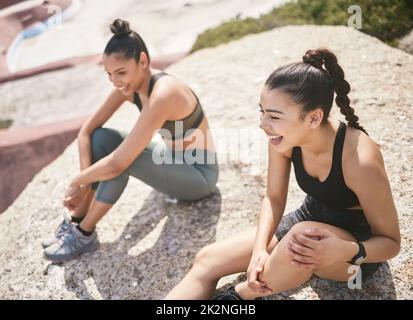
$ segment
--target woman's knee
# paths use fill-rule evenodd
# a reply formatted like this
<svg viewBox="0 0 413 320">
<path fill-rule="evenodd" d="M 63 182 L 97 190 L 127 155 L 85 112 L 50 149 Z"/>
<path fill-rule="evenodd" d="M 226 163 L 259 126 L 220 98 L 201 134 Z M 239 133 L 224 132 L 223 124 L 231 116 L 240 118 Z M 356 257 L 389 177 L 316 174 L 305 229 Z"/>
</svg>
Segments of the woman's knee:
<svg viewBox="0 0 413 320">
<path fill-rule="evenodd" d="M 305 267 L 301 265 L 295 266 L 291 264 L 293 260 L 292 256 L 288 253 L 290 252 L 289 244 L 292 240 L 294 233 L 304 233 L 304 230 L 310 228 L 314 226 L 311 221 L 304 221 L 298 223 L 293 226 L 281 240 L 277 242 L 276 249 L 274 252 L 277 256 L 275 260 L 278 262 L 274 264 L 280 265 L 280 261 L 281 262 L 287 265 L 292 268 L 300 268 L 305 269 L 308 271 L 315 271 L 311 268 Z M 264 267 L 264 270 L 271 268 L 272 263 L 274 259 L 267 259 L 267 263 Z M 264 274 L 269 275 L 265 271 Z"/>
<path fill-rule="evenodd" d="M 213 243 L 202 248 L 197 254 L 194 261 L 193 265 L 192 270 L 198 274 L 198 276 L 204 279 L 208 279 L 212 281 L 216 281 L 224 275 L 222 261 L 220 258 L 219 253 L 216 248 L 216 247 Z"/>
<path fill-rule="evenodd" d="M 112 152 L 117 148 L 122 141 L 122 136 L 116 131 L 112 129 L 106 128 L 96 128 L 91 135 L 91 139 L 92 159 L 94 163 L 98 161 Z"/>
<path fill-rule="evenodd" d="M 306 229 L 308 229 L 314 226 L 314 224 L 310 221 L 303 221 L 297 223 L 292 226 L 281 240 L 279 241 L 278 246 L 286 247 L 289 241 L 290 241 L 294 234 L 304 234 Z"/>
<path fill-rule="evenodd" d="M 103 154 L 103 147 L 105 139 L 107 135 L 106 130 L 108 129 L 102 128 L 97 128 L 92 132 L 91 137 L 91 145 L 93 161 L 94 162 L 98 161 L 102 156 Z"/>
<path fill-rule="evenodd" d="M 109 130 L 110 129 L 106 128 L 99 127 L 93 130 L 91 135 L 92 143 L 99 143 L 104 141 L 108 135 L 109 134 Z"/>
<path fill-rule="evenodd" d="M 304 233 L 306 229 L 308 229 L 319 226 L 317 222 L 309 221 L 302 221 L 293 225 L 287 234 L 290 233 L 296 233 L 296 232 L 300 233 Z"/>
<path fill-rule="evenodd" d="M 213 260 L 214 252 L 213 246 L 211 244 L 202 248 L 197 254 L 194 261 L 194 266 L 201 266 L 208 267 L 208 265 L 211 265 Z"/>
<path fill-rule="evenodd" d="M 279 250 L 281 254 L 285 254 L 285 255 L 287 259 L 291 259 L 291 256 L 287 254 L 289 251 L 289 245 L 293 240 L 294 242 L 294 236 L 298 234 L 305 234 L 305 230 L 316 226 L 315 222 L 309 221 L 301 221 L 303 222 L 299 222 L 292 226 L 285 236 L 282 238 L 278 245 L 280 250 Z M 314 240 L 318 240 L 318 238 Z"/>
</svg>

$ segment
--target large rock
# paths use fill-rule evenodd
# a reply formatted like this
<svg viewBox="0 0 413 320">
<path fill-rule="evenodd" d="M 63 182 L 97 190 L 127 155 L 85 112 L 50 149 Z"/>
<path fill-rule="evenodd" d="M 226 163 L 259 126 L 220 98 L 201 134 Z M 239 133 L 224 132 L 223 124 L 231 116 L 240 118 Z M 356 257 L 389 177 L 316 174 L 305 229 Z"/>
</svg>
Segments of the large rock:
<svg viewBox="0 0 413 320">
<path fill-rule="evenodd" d="M 66 185 L 79 169 L 76 144 L 70 145 L 62 155 L 37 175 L 11 207 L 0 218 L 0 298 L 79 299 L 145 299 L 162 298 L 183 276 L 189 269 L 196 253 L 202 246 L 238 233 L 242 230 L 255 225 L 266 183 L 266 139 L 258 130 L 258 102 L 260 90 L 264 80 L 276 66 L 300 59 L 307 49 L 327 46 L 336 52 L 352 86 L 351 98 L 361 123 L 381 146 L 399 216 L 403 241 L 401 253 L 364 284 L 363 290 L 351 290 L 344 284 L 314 278 L 298 289 L 272 296 L 273 299 L 412 299 L 412 232 L 413 176 L 411 170 L 412 146 L 413 57 L 360 32 L 343 27 L 298 26 L 281 28 L 244 38 L 216 48 L 199 51 L 169 68 L 168 72 L 190 84 L 198 94 L 204 106 L 219 149 L 220 159 L 232 163 L 221 166 L 219 185 L 220 193 L 195 203 L 171 203 L 166 197 L 133 178 L 121 198 L 97 227 L 103 246 L 99 251 L 61 265 L 53 265 L 43 259 L 40 240 L 52 232 L 62 216 L 61 198 Z M 107 126 L 129 128 L 138 115 L 135 107 L 125 106 Z M 286 213 L 301 204 L 304 195 L 297 185 L 292 174 Z M 244 152 L 226 157 L 226 151 L 236 150 L 237 140 L 249 131 L 250 140 L 243 140 Z M 218 285 L 222 287 L 240 280 L 240 274 L 223 278 Z M 79 78 L 88 77 L 88 68 L 83 68 Z M 336 106 L 332 115 L 341 119 Z M 253 160 L 245 155 L 256 155 Z"/>
<path fill-rule="evenodd" d="M 413 30 L 401 39 L 399 44 L 399 48 L 411 54 L 413 54 Z"/>
</svg>

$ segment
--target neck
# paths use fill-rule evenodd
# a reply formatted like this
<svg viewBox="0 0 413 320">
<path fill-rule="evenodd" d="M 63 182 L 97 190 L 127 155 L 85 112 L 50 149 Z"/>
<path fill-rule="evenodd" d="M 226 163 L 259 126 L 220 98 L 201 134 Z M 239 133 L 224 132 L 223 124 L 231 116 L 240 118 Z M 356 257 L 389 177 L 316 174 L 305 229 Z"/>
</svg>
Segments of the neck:
<svg viewBox="0 0 413 320">
<path fill-rule="evenodd" d="M 148 68 L 148 69 L 144 74 L 140 85 L 135 91 L 141 95 L 145 96 L 146 97 L 148 96 L 149 84 L 152 73 L 150 68 Z"/>
<path fill-rule="evenodd" d="M 334 120 L 329 119 L 326 125 L 321 126 L 313 132 L 307 136 L 305 140 L 302 145 L 300 145 L 301 148 L 314 155 L 317 156 L 324 153 L 330 153 L 333 148 L 338 127 Z"/>
</svg>

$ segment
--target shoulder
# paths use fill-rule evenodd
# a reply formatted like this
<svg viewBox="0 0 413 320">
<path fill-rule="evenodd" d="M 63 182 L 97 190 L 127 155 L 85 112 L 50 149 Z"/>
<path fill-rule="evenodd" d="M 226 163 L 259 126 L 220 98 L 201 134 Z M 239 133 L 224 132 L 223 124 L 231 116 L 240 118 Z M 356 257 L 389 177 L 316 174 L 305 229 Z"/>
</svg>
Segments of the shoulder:
<svg viewBox="0 0 413 320">
<path fill-rule="evenodd" d="M 347 126 L 346 137 L 343 152 L 342 164 L 344 177 L 349 187 L 355 183 L 357 183 L 363 179 L 369 179 L 373 176 L 377 177 L 378 175 L 382 176 L 385 172 L 384 162 L 380 148 L 373 139 L 362 132 L 356 129 Z"/>
<path fill-rule="evenodd" d="M 156 104 L 158 107 L 163 108 L 181 103 L 184 99 L 182 92 L 182 85 L 180 81 L 169 75 L 165 75 L 157 80 L 154 86 L 149 100 L 150 104 Z"/>
</svg>

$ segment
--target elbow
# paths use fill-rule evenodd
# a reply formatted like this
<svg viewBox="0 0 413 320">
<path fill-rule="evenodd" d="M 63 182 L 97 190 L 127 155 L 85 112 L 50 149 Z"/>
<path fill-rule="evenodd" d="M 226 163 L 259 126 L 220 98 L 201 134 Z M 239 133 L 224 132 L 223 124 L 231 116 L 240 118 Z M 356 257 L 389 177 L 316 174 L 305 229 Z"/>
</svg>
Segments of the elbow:
<svg viewBox="0 0 413 320">
<path fill-rule="evenodd" d="M 86 120 L 86 121 L 81 127 L 77 135 L 78 138 L 82 138 L 87 137 L 87 138 L 91 137 L 93 132 L 98 128 L 96 125 L 91 125 L 89 122 L 89 120 Z"/>
<path fill-rule="evenodd" d="M 400 253 L 401 249 L 401 243 L 400 239 L 391 239 L 392 241 L 393 242 L 391 247 L 389 247 L 389 258 L 387 259 L 391 259 L 395 257 Z"/>
<path fill-rule="evenodd" d="M 77 136 L 78 141 L 85 140 L 83 139 L 88 138 L 90 137 L 90 133 L 86 130 L 82 128 L 81 128 L 78 133 Z"/>
<path fill-rule="evenodd" d="M 397 235 L 398 236 L 393 237 L 393 239 L 392 239 L 394 243 L 394 256 L 396 256 L 400 253 L 401 249 L 401 236 L 399 231 Z"/>
<path fill-rule="evenodd" d="M 399 240 L 397 241 L 395 241 L 394 256 L 394 257 L 398 255 L 400 253 L 401 249 L 401 241 Z"/>
<path fill-rule="evenodd" d="M 111 176 L 116 177 L 120 175 L 125 171 L 127 167 L 125 163 L 124 162 L 119 160 L 118 158 L 113 155 L 111 155 L 108 165 L 110 169 L 110 172 Z"/>
</svg>

